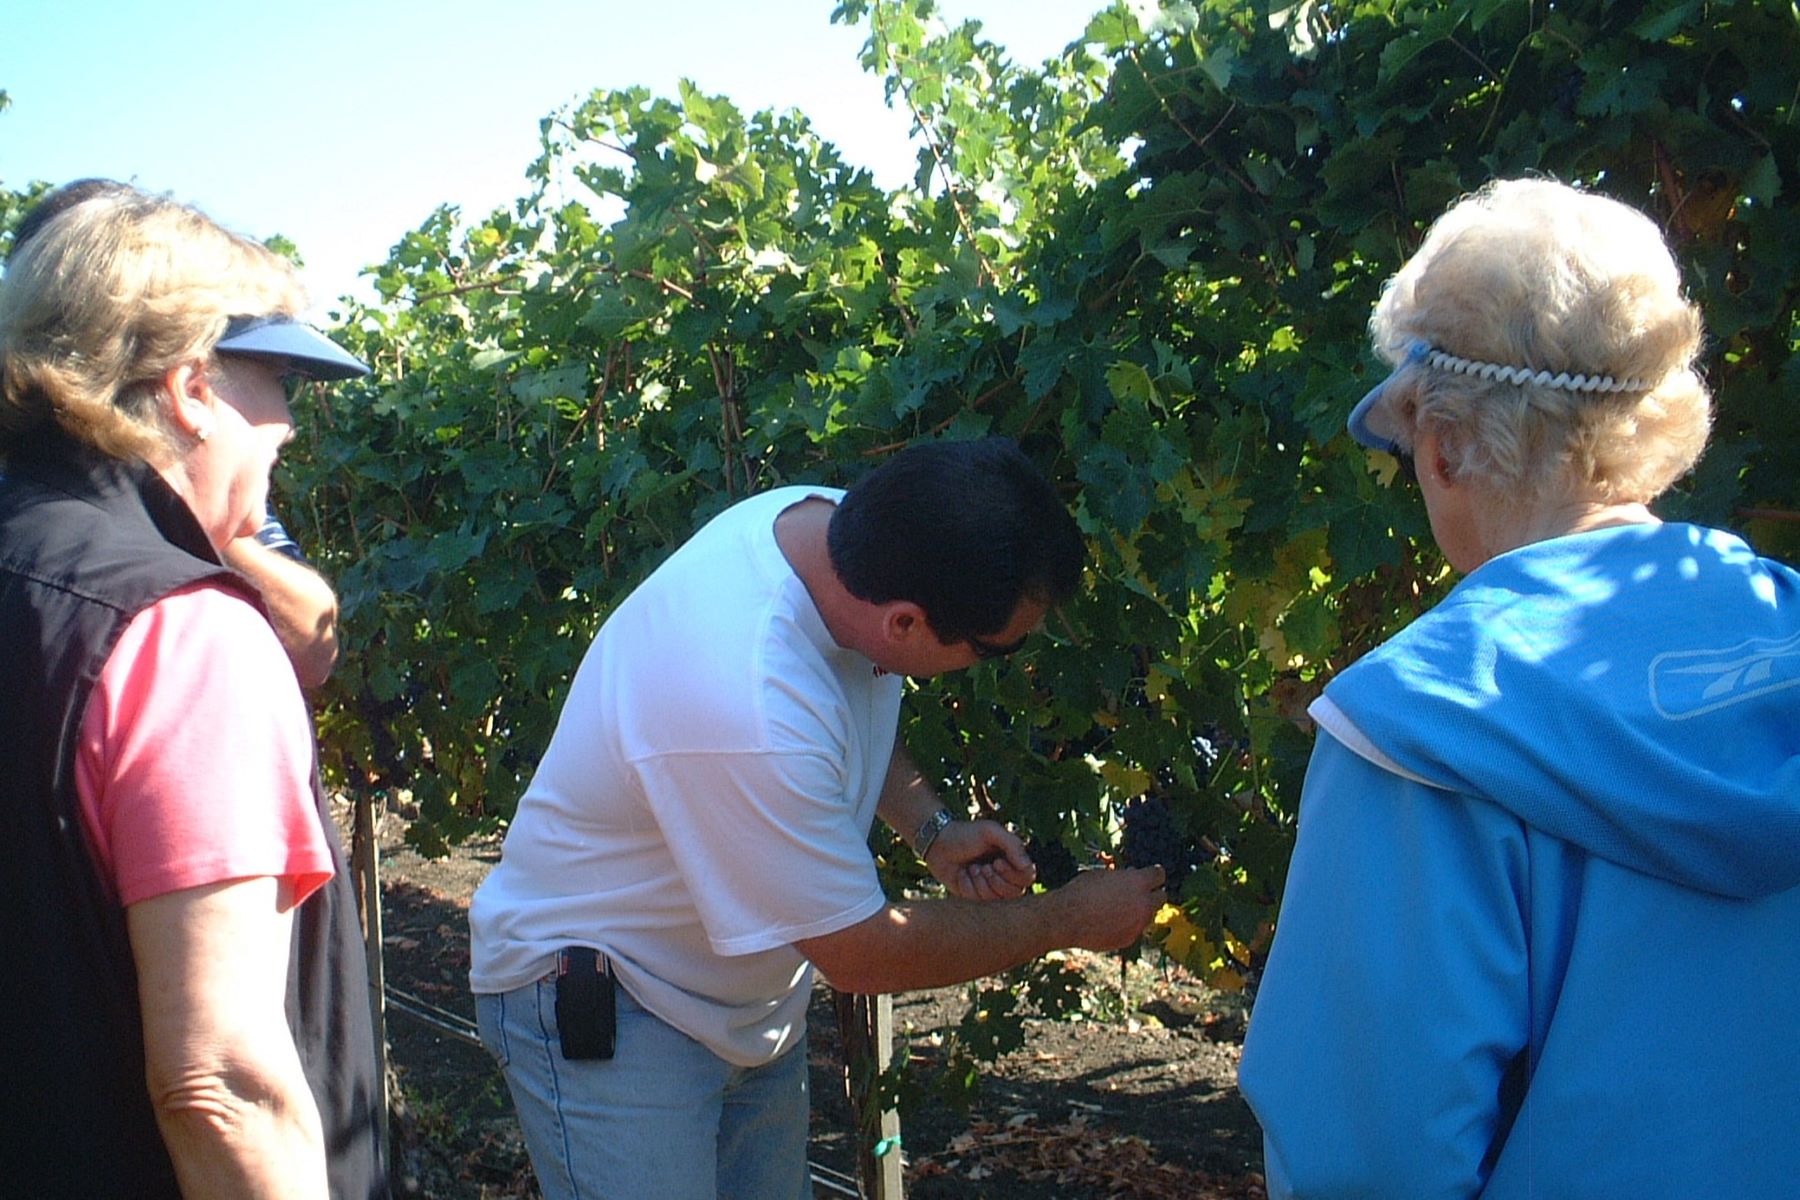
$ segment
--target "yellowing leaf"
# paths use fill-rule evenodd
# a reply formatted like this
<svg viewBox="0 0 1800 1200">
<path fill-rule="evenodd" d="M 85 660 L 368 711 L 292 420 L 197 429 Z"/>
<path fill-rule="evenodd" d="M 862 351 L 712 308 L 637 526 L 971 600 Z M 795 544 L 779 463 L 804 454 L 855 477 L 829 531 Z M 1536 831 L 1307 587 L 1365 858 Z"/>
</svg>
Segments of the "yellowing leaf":
<svg viewBox="0 0 1800 1200">
<path fill-rule="evenodd" d="M 1223 968 L 1212 973 L 1207 981 L 1209 986 L 1218 991 L 1230 993 L 1238 993 L 1243 991 L 1245 987 L 1245 979 L 1238 971 L 1228 968 Z"/>
<path fill-rule="evenodd" d="M 1098 770 L 1101 777 L 1116 793 L 1126 796 L 1138 796 L 1148 790 L 1152 781 L 1151 776 L 1144 769 L 1114 760 L 1101 760 Z"/>
<path fill-rule="evenodd" d="M 1284 633 L 1277 627 L 1271 624 L 1259 630 L 1258 643 L 1267 658 L 1279 667 L 1284 668 L 1289 666 L 1293 658 Z"/>
<path fill-rule="evenodd" d="M 1391 486 L 1399 468 L 1399 461 L 1397 457 L 1380 451 L 1371 451 L 1366 456 L 1366 467 L 1383 487 Z"/>
<path fill-rule="evenodd" d="M 1154 702 L 1160 703 L 1169 696 L 1169 689 L 1173 680 L 1167 669 L 1157 665 L 1149 669 L 1144 684 L 1145 697 Z"/>
<path fill-rule="evenodd" d="M 1166 904 L 1155 917 L 1155 924 L 1166 932 L 1161 946 L 1165 954 L 1191 969 L 1209 966 L 1216 957 L 1216 950 L 1200 930 L 1179 907 Z"/>
</svg>

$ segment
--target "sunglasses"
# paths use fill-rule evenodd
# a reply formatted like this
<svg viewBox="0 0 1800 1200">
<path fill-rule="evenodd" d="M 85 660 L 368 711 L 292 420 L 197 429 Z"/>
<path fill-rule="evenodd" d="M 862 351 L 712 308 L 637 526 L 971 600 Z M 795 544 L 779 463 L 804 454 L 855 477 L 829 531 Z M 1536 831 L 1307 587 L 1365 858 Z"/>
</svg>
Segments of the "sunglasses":
<svg viewBox="0 0 1800 1200">
<path fill-rule="evenodd" d="M 1025 635 L 1009 643 L 1001 644 L 992 643 L 973 636 L 966 637 L 965 641 L 975 652 L 979 660 L 986 661 L 1006 657 L 1022 649 L 1028 640 L 1029 635 Z"/>
<path fill-rule="evenodd" d="M 281 387 L 287 400 L 292 403 L 305 394 L 310 386 L 319 380 L 302 365 L 291 360 L 257 354 L 239 354 L 229 351 L 220 351 L 219 356 L 224 359 L 232 359 L 257 364 L 272 373 Z"/>
<path fill-rule="evenodd" d="M 1415 459 L 1412 453 L 1395 447 L 1391 452 L 1398 461 L 1400 474 L 1409 484 L 1416 485 L 1418 481 Z"/>
</svg>

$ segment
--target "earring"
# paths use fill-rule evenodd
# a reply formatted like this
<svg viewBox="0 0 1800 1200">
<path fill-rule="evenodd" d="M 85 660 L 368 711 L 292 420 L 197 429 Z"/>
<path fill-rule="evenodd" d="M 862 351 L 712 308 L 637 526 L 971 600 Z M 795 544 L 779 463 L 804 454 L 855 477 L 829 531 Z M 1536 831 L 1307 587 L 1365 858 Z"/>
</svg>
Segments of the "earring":
<svg viewBox="0 0 1800 1200">
<path fill-rule="evenodd" d="M 210 436 L 211 431 L 210 427 L 199 427 L 194 430 L 194 435 L 197 441 L 204 443 Z"/>
</svg>

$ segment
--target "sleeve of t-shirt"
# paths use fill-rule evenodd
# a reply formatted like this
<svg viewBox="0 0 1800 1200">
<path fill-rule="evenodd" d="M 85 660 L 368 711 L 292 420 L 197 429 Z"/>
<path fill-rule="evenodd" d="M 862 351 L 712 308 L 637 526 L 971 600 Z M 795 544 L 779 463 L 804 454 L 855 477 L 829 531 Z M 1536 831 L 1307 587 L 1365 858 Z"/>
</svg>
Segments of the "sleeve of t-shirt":
<svg viewBox="0 0 1800 1200">
<path fill-rule="evenodd" d="M 858 829 L 839 773 L 825 755 L 791 751 L 666 754 L 637 763 L 640 778 L 668 846 L 689 889 L 713 951 L 726 956 L 754 953 L 844 929 L 880 911 L 886 901 L 863 830 Z"/>
<path fill-rule="evenodd" d="M 203 583 L 168 596 L 134 617 L 111 654 L 86 708 L 76 764 L 77 789 L 91 842 L 123 905 L 172 892 L 241 878 L 274 877 L 290 881 L 296 905 L 334 874 L 329 844 L 320 822 L 312 785 L 313 748 L 306 708 L 293 670 L 266 619 L 242 598 Z"/>
</svg>

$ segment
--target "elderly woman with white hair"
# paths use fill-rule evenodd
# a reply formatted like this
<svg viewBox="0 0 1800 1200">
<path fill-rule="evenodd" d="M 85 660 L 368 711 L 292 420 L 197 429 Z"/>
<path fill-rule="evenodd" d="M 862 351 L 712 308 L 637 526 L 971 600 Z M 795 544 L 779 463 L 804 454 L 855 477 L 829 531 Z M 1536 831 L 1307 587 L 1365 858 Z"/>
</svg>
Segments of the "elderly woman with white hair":
<svg viewBox="0 0 1800 1200">
<path fill-rule="evenodd" d="M 1271 1197 L 1793 1197 L 1800 1169 L 1800 575 L 1723 531 L 1658 520 L 1648 506 L 1698 460 L 1710 425 L 1710 400 L 1696 369 L 1701 324 L 1658 229 L 1626 205 L 1549 181 L 1504 181 L 1455 204 L 1388 286 L 1370 323 L 1376 350 L 1394 369 L 1353 411 L 1352 436 L 1413 463 L 1436 541 L 1463 579 L 1438 606 L 1337 676 L 1311 710 L 1319 729 L 1278 929 L 1250 1026 L 1239 1083 L 1263 1126 Z"/>
</svg>

